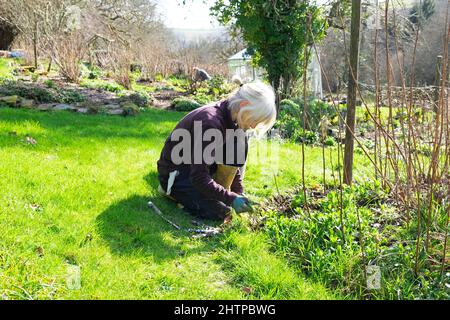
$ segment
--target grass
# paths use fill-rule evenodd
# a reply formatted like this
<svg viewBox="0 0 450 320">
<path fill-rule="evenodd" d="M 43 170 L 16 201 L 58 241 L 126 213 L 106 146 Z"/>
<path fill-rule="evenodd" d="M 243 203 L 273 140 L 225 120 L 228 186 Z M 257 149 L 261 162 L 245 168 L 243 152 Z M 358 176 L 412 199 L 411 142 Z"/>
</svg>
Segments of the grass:
<svg viewBox="0 0 450 320">
<path fill-rule="evenodd" d="M 185 226 L 191 226 L 191 217 L 157 194 L 156 162 L 165 139 L 183 114 L 149 109 L 136 117 L 125 118 L 102 115 L 89 116 L 64 112 L 45 113 L 31 110 L 0 109 L 0 230 L 0 299 L 251 299 L 255 298 L 292 299 L 328 299 L 336 297 L 320 285 L 307 281 L 282 258 L 270 251 L 263 234 L 250 232 L 239 225 L 222 236 L 211 240 L 194 239 L 184 232 L 175 230 L 146 208 L 146 204 L 150 199 L 170 218 Z M 281 145 L 280 169 L 276 184 L 287 188 L 300 180 L 300 146 Z M 250 164 L 247 174 L 248 193 L 257 198 L 264 198 L 276 192 L 275 180 L 269 170 L 264 170 L 264 164 Z M 68 290 L 66 283 L 68 269 L 72 264 L 81 268 L 81 290 Z M 309 153 L 308 177 L 320 176 L 320 165 L 314 160 L 320 158 L 320 149 Z M 30 141 L 30 136 L 37 142 L 34 146 Z"/>
<path fill-rule="evenodd" d="M 4 58 L 0 58 L 0 79 L 5 78 L 9 79 L 12 75 L 11 74 L 12 70 L 11 61 L 13 61 L 14 60 Z"/>
</svg>

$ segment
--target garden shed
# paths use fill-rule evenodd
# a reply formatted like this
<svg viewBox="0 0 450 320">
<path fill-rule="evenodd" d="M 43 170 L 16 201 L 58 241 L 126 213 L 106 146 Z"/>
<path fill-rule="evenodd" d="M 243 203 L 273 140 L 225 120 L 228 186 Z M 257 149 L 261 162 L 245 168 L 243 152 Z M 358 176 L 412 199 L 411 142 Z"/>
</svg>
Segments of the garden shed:
<svg viewBox="0 0 450 320">
<path fill-rule="evenodd" d="M 245 82 L 257 80 L 263 78 L 265 73 L 264 69 L 252 66 L 252 55 L 248 51 L 248 49 L 244 49 L 228 59 L 228 65 L 230 76 L 239 76 Z M 308 88 L 312 95 L 317 98 L 323 98 L 322 81 L 322 75 L 320 65 L 319 56 L 314 48 L 312 48 L 311 55 L 311 61 L 308 68 Z"/>
<path fill-rule="evenodd" d="M 230 75 L 233 76 L 237 75 L 245 82 L 253 81 L 259 79 L 263 79 L 264 70 L 260 68 L 253 66 L 251 61 L 252 59 L 252 55 L 248 53 L 248 49 L 244 49 L 234 55 L 228 59 L 228 66 Z"/>
</svg>

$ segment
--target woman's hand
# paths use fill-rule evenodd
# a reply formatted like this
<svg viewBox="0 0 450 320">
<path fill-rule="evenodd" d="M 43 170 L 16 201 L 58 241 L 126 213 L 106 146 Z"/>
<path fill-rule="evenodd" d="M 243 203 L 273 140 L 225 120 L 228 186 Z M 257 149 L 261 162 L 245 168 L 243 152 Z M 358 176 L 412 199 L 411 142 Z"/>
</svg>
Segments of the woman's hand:
<svg viewBox="0 0 450 320">
<path fill-rule="evenodd" d="M 250 203 L 249 199 L 243 196 L 240 196 L 236 197 L 232 204 L 233 209 L 239 214 L 241 213 L 248 212 L 253 212 L 253 209 Z"/>
</svg>

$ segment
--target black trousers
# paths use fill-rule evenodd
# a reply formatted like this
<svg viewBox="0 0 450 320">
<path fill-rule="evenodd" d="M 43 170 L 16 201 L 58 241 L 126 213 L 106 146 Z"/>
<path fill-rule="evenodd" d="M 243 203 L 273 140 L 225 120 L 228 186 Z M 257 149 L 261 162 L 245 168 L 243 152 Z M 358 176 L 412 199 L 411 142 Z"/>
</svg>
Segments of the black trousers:
<svg viewBox="0 0 450 320">
<path fill-rule="evenodd" d="M 213 220 L 224 220 L 227 216 L 231 215 L 232 208 L 220 201 L 206 198 L 193 186 L 188 176 L 181 174 L 176 177 L 170 196 L 176 199 L 176 201 L 184 206 L 185 210 L 194 216 L 204 219 Z M 163 189 L 167 190 L 168 177 L 158 176 Z"/>
</svg>

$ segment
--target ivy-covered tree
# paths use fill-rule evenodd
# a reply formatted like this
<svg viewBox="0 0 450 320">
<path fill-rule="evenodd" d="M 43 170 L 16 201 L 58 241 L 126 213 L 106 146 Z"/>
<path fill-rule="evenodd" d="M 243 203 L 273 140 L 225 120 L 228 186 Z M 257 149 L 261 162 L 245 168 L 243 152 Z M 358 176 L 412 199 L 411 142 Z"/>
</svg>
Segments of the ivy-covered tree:
<svg viewBox="0 0 450 320">
<path fill-rule="evenodd" d="M 255 52 L 254 62 L 267 71 L 269 80 L 276 90 L 281 89 L 284 96 L 288 96 L 292 89 L 293 85 L 302 75 L 307 57 L 305 57 L 305 46 L 323 38 L 327 27 L 327 19 L 314 1 L 288 0 L 281 1 L 273 0 L 216 0 L 211 10 L 212 14 L 224 25 L 232 24 L 240 30 L 244 39 Z"/>
<path fill-rule="evenodd" d="M 419 3 L 417 3 L 410 9 L 409 16 L 408 18 L 411 23 L 420 29 L 431 17 L 435 12 L 435 1 L 433 0 L 424 0 Z"/>
</svg>

